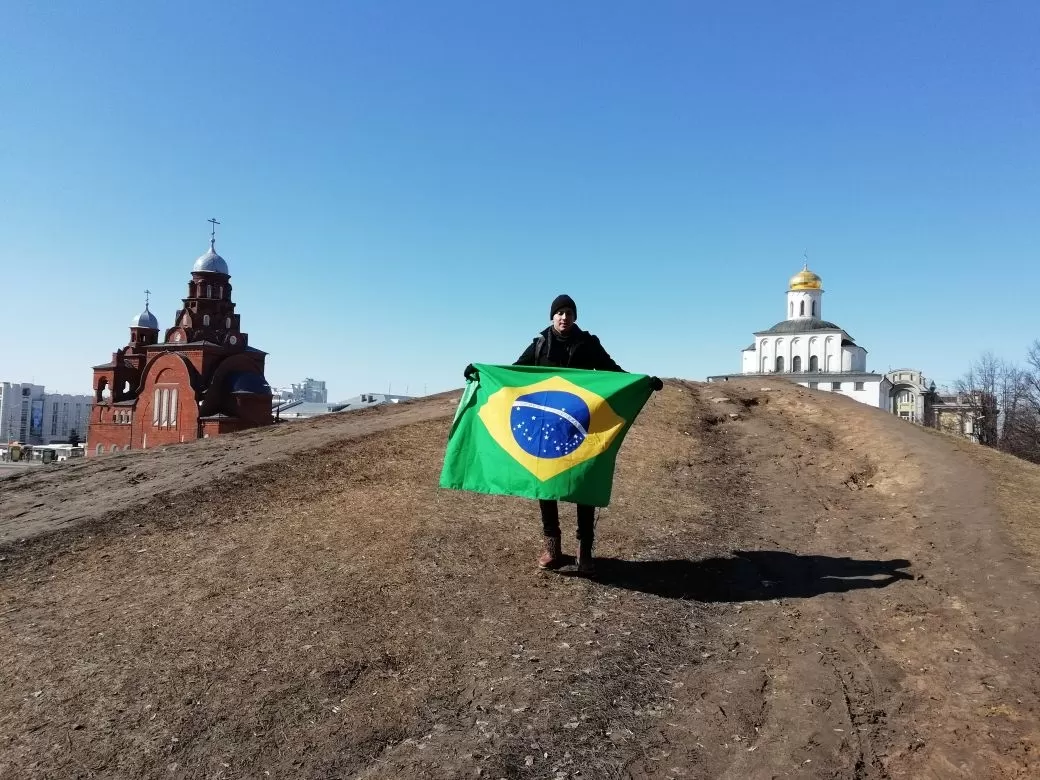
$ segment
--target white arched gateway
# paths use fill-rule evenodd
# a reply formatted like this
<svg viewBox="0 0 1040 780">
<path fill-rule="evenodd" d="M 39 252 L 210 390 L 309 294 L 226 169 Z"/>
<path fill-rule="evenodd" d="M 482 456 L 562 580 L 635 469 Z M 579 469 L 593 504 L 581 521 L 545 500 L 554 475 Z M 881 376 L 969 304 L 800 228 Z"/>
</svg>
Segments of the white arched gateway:
<svg viewBox="0 0 1040 780">
<path fill-rule="evenodd" d="M 840 392 L 869 405 L 887 408 L 891 404 L 890 397 L 891 384 L 885 376 L 868 372 L 866 364 L 866 350 L 857 344 L 850 334 L 833 322 L 822 319 L 822 279 L 806 266 L 790 279 L 786 294 L 785 309 L 786 318 L 767 329 L 755 333 L 755 340 L 742 351 L 741 375 L 776 376 L 785 378 L 812 389 Z M 725 375 L 717 377 L 709 377 L 709 381 L 731 378 L 737 375 Z"/>
</svg>

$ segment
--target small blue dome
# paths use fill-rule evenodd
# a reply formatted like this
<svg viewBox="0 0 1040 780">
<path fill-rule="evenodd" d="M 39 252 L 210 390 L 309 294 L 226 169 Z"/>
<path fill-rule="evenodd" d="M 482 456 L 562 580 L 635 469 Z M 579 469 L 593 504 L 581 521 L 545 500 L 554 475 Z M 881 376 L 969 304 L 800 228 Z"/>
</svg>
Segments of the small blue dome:
<svg viewBox="0 0 1040 780">
<path fill-rule="evenodd" d="M 216 253 L 213 240 L 211 240 L 209 249 L 195 261 L 193 268 L 193 272 L 210 272 L 228 275 L 228 267 L 226 262 L 220 255 Z"/>
<path fill-rule="evenodd" d="M 262 395 L 272 395 L 271 387 L 261 374 L 250 372 L 232 372 L 228 376 L 225 382 L 230 393 L 248 393 Z"/>
<path fill-rule="evenodd" d="M 145 328 L 155 330 L 159 330 L 159 324 L 157 318 L 151 313 L 146 305 L 145 310 L 132 319 L 130 327 L 139 328 Z"/>
</svg>

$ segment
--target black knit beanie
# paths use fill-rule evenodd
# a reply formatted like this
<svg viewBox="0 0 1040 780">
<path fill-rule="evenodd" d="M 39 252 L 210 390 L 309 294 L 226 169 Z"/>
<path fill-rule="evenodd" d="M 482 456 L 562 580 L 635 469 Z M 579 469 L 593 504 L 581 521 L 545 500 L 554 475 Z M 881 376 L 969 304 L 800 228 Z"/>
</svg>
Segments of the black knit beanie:
<svg viewBox="0 0 1040 780">
<path fill-rule="evenodd" d="M 550 315 L 550 320 L 559 311 L 564 308 L 571 308 L 574 312 L 575 319 L 577 319 L 577 308 L 575 302 L 569 295 L 561 294 L 554 299 L 551 306 Z"/>
</svg>

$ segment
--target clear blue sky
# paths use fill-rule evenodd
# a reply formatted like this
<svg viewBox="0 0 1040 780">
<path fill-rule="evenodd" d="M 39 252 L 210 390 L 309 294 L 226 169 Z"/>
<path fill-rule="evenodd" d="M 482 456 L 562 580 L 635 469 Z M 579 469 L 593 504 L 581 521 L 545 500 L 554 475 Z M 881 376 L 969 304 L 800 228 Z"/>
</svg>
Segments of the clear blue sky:
<svg viewBox="0 0 1040 780">
<path fill-rule="evenodd" d="M 269 352 L 268 379 L 278 386 L 310 376 L 326 379 L 336 399 L 364 391 L 431 392 L 461 385 L 466 362 L 511 362 L 547 320 L 550 299 L 564 291 L 577 299 L 580 319 L 628 370 L 693 378 L 736 370 L 752 332 L 783 318 L 786 279 L 801 267 L 803 250 L 825 283 L 824 312 L 868 349 L 868 368 L 917 367 L 940 382 L 953 380 L 985 348 L 1018 360 L 1040 330 L 1040 4 L 1033 2 L 581 2 L 348 2 L 263 4 L 242 2 L 5 3 L 0 12 L 0 284 L 7 314 L 0 349 L 0 380 L 44 383 L 51 391 L 89 392 L 92 365 L 105 362 L 126 337 L 147 286 L 162 327 L 170 326 L 196 257 L 206 249 L 210 216 L 222 220 L 217 247 L 229 263 L 239 313 L 252 344 Z"/>
</svg>

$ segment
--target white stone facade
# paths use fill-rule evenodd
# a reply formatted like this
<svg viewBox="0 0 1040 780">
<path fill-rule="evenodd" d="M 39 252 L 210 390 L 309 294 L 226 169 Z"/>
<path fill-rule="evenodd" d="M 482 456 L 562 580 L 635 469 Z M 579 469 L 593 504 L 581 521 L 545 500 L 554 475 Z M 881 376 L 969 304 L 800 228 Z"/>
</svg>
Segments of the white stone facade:
<svg viewBox="0 0 1040 780">
<path fill-rule="evenodd" d="M 742 373 L 866 372 L 866 350 L 854 344 L 842 329 L 829 329 L 820 329 L 800 334 L 775 335 L 765 332 L 756 333 L 756 342 L 742 352 Z"/>
</svg>

